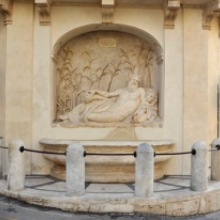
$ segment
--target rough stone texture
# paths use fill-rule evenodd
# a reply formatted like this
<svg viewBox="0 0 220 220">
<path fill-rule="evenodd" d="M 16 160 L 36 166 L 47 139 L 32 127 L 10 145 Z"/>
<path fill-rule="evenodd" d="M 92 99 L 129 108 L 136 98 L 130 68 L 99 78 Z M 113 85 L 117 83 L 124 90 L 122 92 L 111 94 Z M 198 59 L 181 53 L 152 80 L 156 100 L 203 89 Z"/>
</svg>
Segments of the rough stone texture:
<svg viewBox="0 0 220 220">
<path fill-rule="evenodd" d="M 210 211 L 212 212 L 216 211 L 220 209 L 220 192 L 218 191 L 216 191 L 212 193 L 211 196 L 211 202 Z"/>
<path fill-rule="evenodd" d="M 134 211 L 138 213 L 157 213 L 159 215 L 165 215 L 166 213 L 166 203 L 154 204 L 153 204 L 148 201 L 142 200 L 143 201 L 139 201 L 135 203 L 134 204 Z"/>
<path fill-rule="evenodd" d="M 153 195 L 153 190 L 154 170 L 154 151 L 150 144 L 146 143 L 143 143 L 138 146 L 137 151 L 136 163 L 135 168 L 135 195 L 139 197 L 149 197 Z"/>
<path fill-rule="evenodd" d="M 7 189 L 10 191 L 18 191 L 24 189 L 25 175 L 25 160 L 24 153 L 21 153 L 19 149 L 22 146 L 24 146 L 24 142 L 20 139 L 15 139 L 11 141 L 9 145 L 9 163 Z"/>
<path fill-rule="evenodd" d="M 180 202 L 167 203 L 166 206 L 166 214 L 172 216 L 179 216 L 194 215 L 198 213 L 199 204 L 199 200 L 197 198 L 196 200 Z"/>
<path fill-rule="evenodd" d="M 73 142 L 68 146 L 67 151 L 67 155 L 66 166 L 67 170 L 66 175 L 66 192 L 67 196 L 80 196 L 84 194 L 85 192 L 85 161 L 83 153 L 84 153 L 84 149 L 82 145 L 81 144 L 77 142 Z"/>
<path fill-rule="evenodd" d="M 211 154 L 211 179 L 213 180 L 220 181 L 220 172 L 219 168 L 220 164 L 220 150 L 216 150 L 217 151 L 212 151 Z M 214 140 L 213 139 L 212 145 L 211 143 L 213 149 L 214 148 L 216 149 L 216 145 L 220 145 L 220 139 L 218 138 Z"/>
<path fill-rule="evenodd" d="M 207 194 L 202 197 L 201 197 L 200 201 L 199 212 L 201 214 L 208 213 L 212 206 L 212 195 L 211 193 L 207 193 Z"/>
<path fill-rule="evenodd" d="M 191 156 L 191 189 L 197 191 L 205 191 L 207 190 L 208 182 L 208 175 L 207 171 L 208 165 L 208 147 L 206 143 L 200 141 L 193 144 L 195 145 L 192 146 L 192 150 L 196 150 L 196 154 Z"/>
<path fill-rule="evenodd" d="M 129 188 L 127 184 L 98 184 L 92 183 L 88 186 L 87 186 L 85 195 L 78 197 L 76 196 L 72 197 L 66 196 L 65 190 L 66 186 L 65 181 L 60 181 L 51 183 L 50 177 L 46 176 L 44 178 L 31 175 L 32 176 L 26 176 L 25 186 L 28 186 L 23 190 L 18 192 L 14 191 L 7 191 L 7 180 L 0 180 L 0 194 L 10 197 L 25 201 L 29 203 L 48 207 L 52 207 L 72 212 L 99 213 L 149 213 L 162 215 L 179 216 L 185 216 L 209 213 L 220 209 L 220 182 L 214 181 L 209 181 L 208 190 L 204 192 L 193 191 L 189 189 L 190 182 L 190 178 L 179 176 L 175 181 L 173 176 L 169 176 L 161 180 L 154 183 L 154 193 L 153 197 L 145 198 L 136 197 L 134 193 L 134 188 Z"/>
</svg>

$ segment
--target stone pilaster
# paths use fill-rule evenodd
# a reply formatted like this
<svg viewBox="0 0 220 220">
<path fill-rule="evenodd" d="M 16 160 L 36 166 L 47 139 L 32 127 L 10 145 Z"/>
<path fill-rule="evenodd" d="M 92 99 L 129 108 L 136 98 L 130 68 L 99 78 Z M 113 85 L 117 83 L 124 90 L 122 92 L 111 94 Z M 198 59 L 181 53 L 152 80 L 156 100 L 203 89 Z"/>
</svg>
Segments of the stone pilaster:
<svg viewBox="0 0 220 220">
<path fill-rule="evenodd" d="M 5 80 L 6 90 L 6 102 L 5 107 L 6 111 L 5 120 L 6 129 L 5 140 L 6 147 L 11 139 L 17 138 L 21 138 L 26 144 L 27 148 L 31 148 L 32 128 L 32 74 L 33 64 L 32 60 L 33 52 L 33 3 L 13 2 L 13 25 L 7 26 L 6 51 L 7 56 Z M 30 153 L 25 153 L 26 161 L 26 172 L 30 174 Z"/>
</svg>

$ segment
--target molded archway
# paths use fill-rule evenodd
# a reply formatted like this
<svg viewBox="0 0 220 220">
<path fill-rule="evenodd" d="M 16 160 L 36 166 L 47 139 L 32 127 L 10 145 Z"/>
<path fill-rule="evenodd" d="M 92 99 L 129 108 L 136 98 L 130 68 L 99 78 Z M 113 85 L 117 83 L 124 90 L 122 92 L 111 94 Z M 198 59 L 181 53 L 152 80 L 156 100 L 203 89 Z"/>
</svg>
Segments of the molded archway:
<svg viewBox="0 0 220 220">
<path fill-rule="evenodd" d="M 53 61 L 56 61 L 56 57 L 61 47 L 65 44 L 71 39 L 79 35 L 90 32 L 103 30 L 114 31 L 118 31 L 132 34 L 137 36 L 148 42 L 151 46 L 153 50 L 154 50 L 157 57 L 157 62 L 159 62 L 163 61 L 164 55 L 164 53 L 162 47 L 158 41 L 157 39 L 147 32 L 144 31 L 135 27 L 119 24 L 110 24 L 106 25 L 106 24 L 99 25 L 95 24 L 90 24 L 92 25 L 88 25 L 77 28 L 70 31 L 61 36 L 56 42 L 53 47 L 52 53 L 52 57 Z"/>
<path fill-rule="evenodd" d="M 148 43 L 153 51 L 154 51 L 155 56 L 155 60 L 158 66 L 157 71 L 156 77 L 157 81 L 156 86 L 154 86 L 154 88 L 158 94 L 159 96 L 159 103 L 158 101 L 159 107 L 159 115 L 162 119 L 163 113 L 163 96 L 164 94 L 163 89 L 164 79 L 163 74 L 161 74 L 163 71 L 163 50 L 160 44 L 157 39 L 150 34 L 144 31 L 137 28 L 125 25 L 115 24 L 104 25 L 90 24 L 92 25 L 88 25 L 77 28 L 70 31 L 61 36 L 56 42 L 53 48 L 52 55 L 52 59 L 54 64 L 53 67 L 53 72 L 56 71 L 55 69 L 58 62 L 58 54 L 61 48 L 72 39 L 84 34 L 93 32 L 102 31 L 113 31 L 130 34 L 134 36 L 136 36 Z M 52 73 L 53 77 L 53 82 L 54 94 L 56 94 L 56 76 Z M 53 119 L 55 119 L 56 111 L 56 100 L 54 103 L 54 114 Z"/>
</svg>

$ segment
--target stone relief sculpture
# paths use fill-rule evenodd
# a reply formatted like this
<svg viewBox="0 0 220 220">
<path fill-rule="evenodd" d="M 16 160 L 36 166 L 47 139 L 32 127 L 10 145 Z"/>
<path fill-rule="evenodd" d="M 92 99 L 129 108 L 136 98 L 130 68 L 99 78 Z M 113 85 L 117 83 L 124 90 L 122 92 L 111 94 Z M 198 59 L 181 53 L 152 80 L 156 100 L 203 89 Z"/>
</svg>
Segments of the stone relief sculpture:
<svg viewBox="0 0 220 220">
<path fill-rule="evenodd" d="M 148 124 L 158 117 L 157 95 L 153 87 L 152 80 L 155 80 L 152 73 L 155 68 L 154 54 L 150 46 L 142 40 L 130 34 L 121 33 L 110 31 L 107 36 L 105 32 L 101 32 L 85 34 L 74 39 L 63 46 L 58 55 L 57 80 L 57 121 L 62 122 L 61 125 L 68 127 L 82 125 L 100 126 L 107 125 L 114 126 L 140 125 Z"/>
<path fill-rule="evenodd" d="M 130 79 L 127 87 L 113 92 L 108 92 L 97 90 L 88 91 L 85 97 L 84 102 L 80 104 L 75 107 L 71 111 L 59 116 L 58 118 L 63 121 L 68 121 L 72 123 L 83 123 L 83 122 L 87 124 L 92 123 L 119 123 L 123 122 L 132 123 L 140 123 L 151 120 L 155 119 L 157 116 L 157 108 L 156 103 L 151 102 L 152 98 L 150 94 L 146 92 L 143 88 L 138 87 L 138 81 L 140 81 L 140 77 L 137 75 L 131 75 Z"/>
<path fill-rule="evenodd" d="M 75 100 L 72 97 L 74 93 L 75 89 L 75 82 L 73 77 L 72 77 L 74 70 L 72 72 L 71 57 L 73 52 L 68 48 L 65 50 L 63 50 L 64 56 L 63 60 L 64 62 L 62 67 L 57 69 L 60 74 L 60 78 L 59 82 L 57 86 L 58 93 L 57 94 L 57 104 L 58 114 L 62 114 L 66 112 L 66 111 L 70 111 L 73 107 L 74 105 L 73 101 Z"/>
</svg>

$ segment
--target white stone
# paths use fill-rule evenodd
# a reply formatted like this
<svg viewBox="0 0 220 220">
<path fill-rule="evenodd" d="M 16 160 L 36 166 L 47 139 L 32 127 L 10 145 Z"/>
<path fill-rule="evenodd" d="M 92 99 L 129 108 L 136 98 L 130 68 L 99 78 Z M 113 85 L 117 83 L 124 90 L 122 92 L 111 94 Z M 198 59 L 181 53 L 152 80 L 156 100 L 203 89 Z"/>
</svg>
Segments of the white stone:
<svg viewBox="0 0 220 220">
<path fill-rule="evenodd" d="M 25 160 L 24 153 L 20 152 L 20 147 L 24 146 L 24 142 L 20 139 L 15 139 L 11 141 L 9 145 L 9 155 L 8 153 L 9 159 L 8 157 L 9 163 L 8 173 L 7 184 L 7 189 L 10 191 L 18 191 L 24 189 L 25 175 Z"/>
<path fill-rule="evenodd" d="M 192 151 L 195 150 L 196 154 L 191 156 L 191 190 L 198 191 L 206 191 L 208 186 L 208 174 L 207 169 L 208 171 L 208 147 L 206 143 L 201 141 L 193 144 L 192 149 Z"/>
<path fill-rule="evenodd" d="M 66 169 L 66 192 L 67 196 L 82 196 L 85 192 L 85 167 L 84 150 L 83 146 L 79 143 L 77 142 L 73 142 L 68 146 L 67 150 Z"/>
<path fill-rule="evenodd" d="M 86 182 L 98 182 L 105 183 L 103 182 L 121 183 L 119 182 L 133 183 L 135 180 L 135 176 L 134 172 L 135 168 L 135 158 L 131 155 L 127 156 L 98 156 L 86 157 Z M 84 147 L 87 152 L 92 153 L 108 153 L 117 154 L 115 153 L 124 154 L 133 154 L 136 150 L 137 146 L 146 141 L 127 141 L 132 138 L 131 129 L 130 131 L 126 128 L 127 135 L 127 139 L 123 141 L 92 141 L 79 141 Z M 66 157 L 62 155 L 59 156 L 50 154 L 43 154 L 44 158 L 54 162 L 55 166 L 51 170 L 51 175 L 56 178 L 66 180 L 65 169 L 66 161 Z M 62 152 L 66 151 L 67 146 L 73 141 L 69 140 L 44 139 L 40 139 L 40 143 L 44 145 L 44 150 L 52 152 Z M 171 140 L 162 140 L 158 141 L 147 141 L 153 148 L 155 152 L 166 153 L 171 152 L 173 148 L 175 143 Z M 164 175 L 163 167 L 166 162 L 170 160 L 171 156 L 167 155 L 165 156 L 156 156 L 154 162 L 155 163 L 154 168 L 154 178 L 157 179 L 162 178 Z M 117 130 L 116 134 L 118 138 L 122 138 L 124 129 L 122 130 Z"/>
<path fill-rule="evenodd" d="M 25 185 L 29 186 L 24 191 L 16 192 L 8 191 L 7 188 L 6 180 L 0 180 L 0 194 L 2 194 L 14 198 L 19 199 L 32 204 L 56 208 L 72 212 L 97 213 L 131 213 L 129 214 L 138 213 L 150 213 L 159 215 L 184 216 L 195 215 L 209 213 L 220 209 L 220 182 L 213 181 L 209 181 L 209 187 L 207 192 L 196 192 L 182 186 L 189 186 L 191 180 L 185 176 L 184 177 L 178 176 L 174 178 L 174 176 L 167 176 L 166 180 L 157 182 L 157 189 L 154 194 L 154 197 L 146 198 L 137 197 L 127 189 L 129 185 L 121 184 L 121 188 L 119 185 L 109 184 L 108 185 L 109 190 L 106 191 L 106 187 L 102 184 L 90 184 L 86 190 L 86 194 L 83 196 L 67 197 L 63 191 L 65 188 L 65 182 L 56 183 L 46 184 L 50 178 L 46 177 L 45 178 L 39 177 L 39 179 L 26 177 Z M 176 178 L 175 185 L 172 184 L 174 180 Z M 164 183 L 168 183 L 170 185 L 164 185 Z M 169 189 L 168 191 L 164 190 L 165 188 Z M 179 189 L 175 188 L 179 185 Z"/>
<path fill-rule="evenodd" d="M 217 150 L 217 147 L 215 146 L 219 145 L 218 148 L 220 145 L 220 139 L 218 138 L 214 140 L 213 141 L 211 145 L 213 150 L 215 149 L 215 151 L 212 151 L 211 154 L 211 180 L 220 181 L 220 168 L 219 170 L 220 164 L 220 150 Z"/>
<path fill-rule="evenodd" d="M 135 175 L 135 195 L 138 197 L 149 197 L 153 195 L 153 185 L 154 175 L 154 171 L 153 166 L 154 168 L 154 151 L 150 144 L 146 143 L 143 143 L 138 146 L 136 153 Z"/>
<path fill-rule="evenodd" d="M 0 147 L 0 176 L 1 176 L 3 172 L 2 173 L 3 169 L 2 171 L 3 168 L 2 165 L 3 159 L 2 150 Z M 0 137 L 0 146 L 2 146 L 2 137 Z"/>
</svg>

